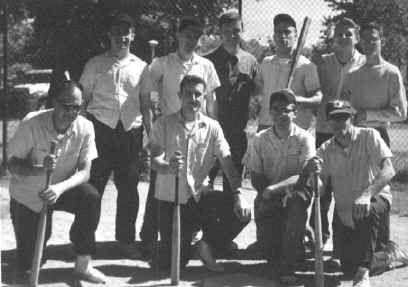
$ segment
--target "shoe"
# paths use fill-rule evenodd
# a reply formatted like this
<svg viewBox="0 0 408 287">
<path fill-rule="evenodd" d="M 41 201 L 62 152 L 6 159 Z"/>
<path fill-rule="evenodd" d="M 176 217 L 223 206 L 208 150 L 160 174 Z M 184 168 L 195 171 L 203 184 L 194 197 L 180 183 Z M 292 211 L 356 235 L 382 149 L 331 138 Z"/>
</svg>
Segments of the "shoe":
<svg viewBox="0 0 408 287">
<path fill-rule="evenodd" d="M 359 267 L 358 268 L 354 276 L 353 283 L 352 287 L 370 287 L 369 272 L 369 268 Z"/>
<path fill-rule="evenodd" d="M 216 262 L 216 260 L 213 255 L 209 245 L 201 239 L 196 245 L 197 250 L 197 254 L 200 259 L 205 267 L 210 270 L 219 273 L 224 271 L 224 267 L 220 264 Z"/>
<path fill-rule="evenodd" d="M 324 262 L 325 271 L 330 272 L 330 273 L 337 272 L 341 270 L 341 263 L 339 259 L 337 258 L 331 257 L 331 258 Z"/>
<path fill-rule="evenodd" d="M 143 257 L 142 251 L 133 243 L 127 243 L 119 242 L 119 247 L 120 253 L 124 256 L 129 259 L 142 259 Z"/>
<path fill-rule="evenodd" d="M 246 251 L 245 249 L 246 256 L 252 259 L 266 259 L 265 256 L 265 252 L 263 252 L 264 248 L 262 243 L 260 241 L 256 241 L 251 244 L 247 246 Z"/>
<path fill-rule="evenodd" d="M 74 269 L 74 273 L 79 279 L 87 281 L 93 283 L 103 283 L 103 284 L 107 282 L 107 279 L 105 275 L 100 271 L 94 268 L 91 263 L 91 256 L 89 255 L 78 255 L 76 260 Z"/>
<path fill-rule="evenodd" d="M 385 249 L 386 254 L 387 252 L 389 263 L 388 261 L 388 265 L 389 269 L 393 269 L 397 267 L 401 267 L 406 266 L 408 265 L 408 254 L 398 246 L 395 242 L 391 241 L 389 241 L 386 246 Z"/>
</svg>

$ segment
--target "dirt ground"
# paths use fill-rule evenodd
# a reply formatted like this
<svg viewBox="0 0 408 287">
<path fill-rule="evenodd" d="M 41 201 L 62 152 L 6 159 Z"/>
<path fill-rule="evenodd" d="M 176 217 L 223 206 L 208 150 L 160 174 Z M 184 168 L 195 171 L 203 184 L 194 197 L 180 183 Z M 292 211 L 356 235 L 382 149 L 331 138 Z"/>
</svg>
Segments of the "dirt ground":
<svg viewBox="0 0 408 287">
<path fill-rule="evenodd" d="M 167 274 L 160 274 L 156 278 L 146 262 L 121 258 L 118 254 L 114 240 L 114 222 L 116 195 L 115 186 L 110 182 L 105 193 L 103 200 L 101 221 L 97 231 L 96 238 L 98 242 L 94 264 L 108 276 L 109 280 L 105 286 L 166 286 L 171 284 Z M 269 270 L 264 261 L 242 259 L 223 260 L 226 271 L 222 274 L 215 274 L 205 269 L 199 261 L 195 259 L 190 262 L 187 268 L 181 275 L 181 286 L 217 286 L 221 287 L 268 286 L 280 286 L 272 277 L 273 270 Z M 55 212 L 53 220 L 53 233 L 46 251 L 48 262 L 43 266 L 40 276 L 41 286 L 94 286 L 96 285 L 75 279 L 72 272 L 74 255 L 69 242 L 68 231 L 74 216 L 61 212 Z M 9 216 L 8 178 L 4 176 L 0 181 L 1 233 L 1 279 L 3 286 L 11 286 L 12 275 L 15 247 L 14 235 Z M 394 202 L 393 213 L 391 217 L 392 233 L 392 239 L 408 250 L 408 192 L 405 185 L 396 187 L 399 191 L 394 193 Z M 372 287 L 390 286 L 397 287 L 408 287 L 408 268 L 400 268 L 372 278 Z M 255 240 L 255 225 L 253 220 L 236 239 L 238 246 L 242 249 Z M 351 281 L 345 281 L 341 273 L 326 273 L 326 286 L 351 286 Z M 140 229 L 148 185 L 144 183 L 139 183 L 139 190 L 141 197 L 141 204 L 137 224 L 137 233 Z M 308 269 L 301 272 L 299 276 L 304 279 L 305 286 L 313 286 L 313 263 L 309 262 Z M 246 197 L 249 202 L 253 202 L 255 194 L 247 182 Z M 329 256 L 331 246 L 327 246 L 325 254 Z"/>
</svg>

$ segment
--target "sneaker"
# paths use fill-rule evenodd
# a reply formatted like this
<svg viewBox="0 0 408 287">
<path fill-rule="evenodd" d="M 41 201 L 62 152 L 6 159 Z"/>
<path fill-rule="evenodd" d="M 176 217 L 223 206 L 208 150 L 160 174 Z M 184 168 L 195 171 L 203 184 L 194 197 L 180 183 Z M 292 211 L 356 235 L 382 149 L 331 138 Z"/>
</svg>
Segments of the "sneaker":
<svg viewBox="0 0 408 287">
<path fill-rule="evenodd" d="M 122 255 L 123 256 L 129 259 L 142 259 L 143 257 L 142 251 L 133 243 L 127 243 L 119 242 L 119 250 Z"/>
<path fill-rule="evenodd" d="M 107 279 L 105 275 L 100 271 L 94 268 L 91 263 L 91 256 L 89 255 L 78 255 L 76 260 L 74 269 L 74 273 L 79 279 L 87 281 L 93 283 L 106 283 Z"/>
<path fill-rule="evenodd" d="M 205 267 L 210 270 L 219 273 L 224 271 L 224 266 L 223 268 L 222 264 L 216 262 L 216 260 L 213 255 L 210 247 L 207 243 L 202 240 L 200 240 L 196 245 L 197 250 L 197 254 L 200 259 Z"/>
<path fill-rule="evenodd" d="M 354 276 L 353 283 L 352 287 L 370 287 L 369 272 L 369 268 L 359 267 L 358 268 Z"/>
<path fill-rule="evenodd" d="M 256 241 L 249 245 L 248 245 L 245 252 L 247 256 L 248 257 L 252 259 L 265 259 L 265 254 L 264 250 L 263 245 L 260 241 Z"/>
<path fill-rule="evenodd" d="M 334 257 L 331 257 L 331 258 L 324 262 L 324 265 L 325 271 L 329 272 L 329 273 L 341 271 L 341 263 L 339 259 Z"/>
<path fill-rule="evenodd" d="M 389 269 L 393 269 L 397 267 L 401 267 L 406 266 L 408 265 L 408 254 L 398 246 L 395 242 L 391 241 L 389 241 L 385 247 L 385 251 L 388 255 L 388 259 L 389 261 L 388 265 Z"/>
</svg>

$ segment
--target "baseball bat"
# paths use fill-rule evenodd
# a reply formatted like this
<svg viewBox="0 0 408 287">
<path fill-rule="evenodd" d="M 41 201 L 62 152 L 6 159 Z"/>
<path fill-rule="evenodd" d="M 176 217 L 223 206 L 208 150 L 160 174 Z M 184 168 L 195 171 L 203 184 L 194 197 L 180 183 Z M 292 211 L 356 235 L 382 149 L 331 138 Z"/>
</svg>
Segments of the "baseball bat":
<svg viewBox="0 0 408 287">
<path fill-rule="evenodd" d="M 180 213 L 179 190 L 179 175 L 177 171 L 175 178 L 175 197 L 173 213 L 172 224 L 172 240 L 171 263 L 171 285 L 175 286 L 179 286 L 180 276 L 180 269 L 181 241 Z M 179 155 L 182 153 L 178 151 L 175 153 Z"/>
<path fill-rule="evenodd" d="M 311 19 L 309 17 L 305 17 L 302 26 L 300 35 L 298 39 L 297 46 L 292 56 L 292 59 L 286 87 L 290 88 L 292 80 L 293 80 L 294 71 L 300 56 L 302 50 L 304 46 L 306 37 L 311 23 Z"/>
<path fill-rule="evenodd" d="M 33 259 L 32 265 L 31 282 L 31 286 L 36 287 L 38 286 L 38 282 L 41 263 L 43 252 L 44 243 L 46 227 L 47 223 L 47 217 L 48 207 L 47 203 L 43 203 L 38 224 L 37 231 L 36 240 Z M 46 188 L 50 185 L 52 178 L 52 170 L 47 170 L 46 177 Z M 50 154 L 55 155 L 56 151 L 57 142 L 52 141 L 50 145 Z"/>
<path fill-rule="evenodd" d="M 318 173 L 314 173 L 314 205 L 315 215 L 314 219 L 315 233 L 315 248 L 314 252 L 315 258 L 315 287 L 324 287 L 324 278 L 323 255 L 322 231 L 321 219 L 320 200 L 320 193 L 318 181 L 319 177 Z"/>
<path fill-rule="evenodd" d="M 156 48 L 158 45 L 158 41 L 153 39 L 151 40 L 148 41 L 148 42 L 151 52 L 151 63 L 155 57 Z"/>
</svg>

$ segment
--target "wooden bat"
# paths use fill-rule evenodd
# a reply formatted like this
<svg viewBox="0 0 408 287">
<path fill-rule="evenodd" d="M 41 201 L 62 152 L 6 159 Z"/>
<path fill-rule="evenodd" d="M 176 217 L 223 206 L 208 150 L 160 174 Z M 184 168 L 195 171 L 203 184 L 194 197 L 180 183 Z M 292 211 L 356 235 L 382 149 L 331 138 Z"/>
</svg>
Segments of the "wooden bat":
<svg viewBox="0 0 408 287">
<path fill-rule="evenodd" d="M 320 192 L 318 182 L 319 177 L 318 173 L 315 173 L 313 183 L 314 181 L 314 208 L 315 212 L 314 223 L 315 229 L 314 227 L 315 233 L 315 248 L 314 252 L 315 260 L 315 287 L 324 287 L 324 276 L 323 257 L 323 253 L 322 230 L 321 220 L 320 199 Z"/>
<path fill-rule="evenodd" d="M 173 214 L 172 225 L 172 240 L 171 263 L 171 285 L 175 286 L 179 286 L 180 276 L 180 271 L 181 243 L 181 239 L 180 212 L 179 189 L 179 177 L 178 172 L 175 177 L 175 197 Z M 180 155 L 182 153 L 177 150 L 176 154 Z"/>
<path fill-rule="evenodd" d="M 36 287 L 38 286 L 39 273 L 43 252 L 44 243 L 46 227 L 47 223 L 47 217 L 48 207 L 47 203 L 44 203 L 40 213 L 40 216 L 37 229 L 37 233 L 34 253 L 32 265 L 31 282 L 31 286 Z M 50 185 L 52 178 L 52 170 L 48 170 L 46 174 L 46 188 Z M 50 154 L 55 155 L 56 151 L 57 141 L 52 141 L 50 145 Z"/>
<path fill-rule="evenodd" d="M 293 80 L 294 71 L 300 56 L 302 50 L 304 46 L 306 37 L 311 23 L 311 19 L 309 17 L 305 17 L 302 26 L 300 35 L 298 39 L 297 46 L 292 56 L 292 58 L 289 75 L 288 74 L 288 79 L 286 87 L 290 88 L 292 80 Z"/>
</svg>

